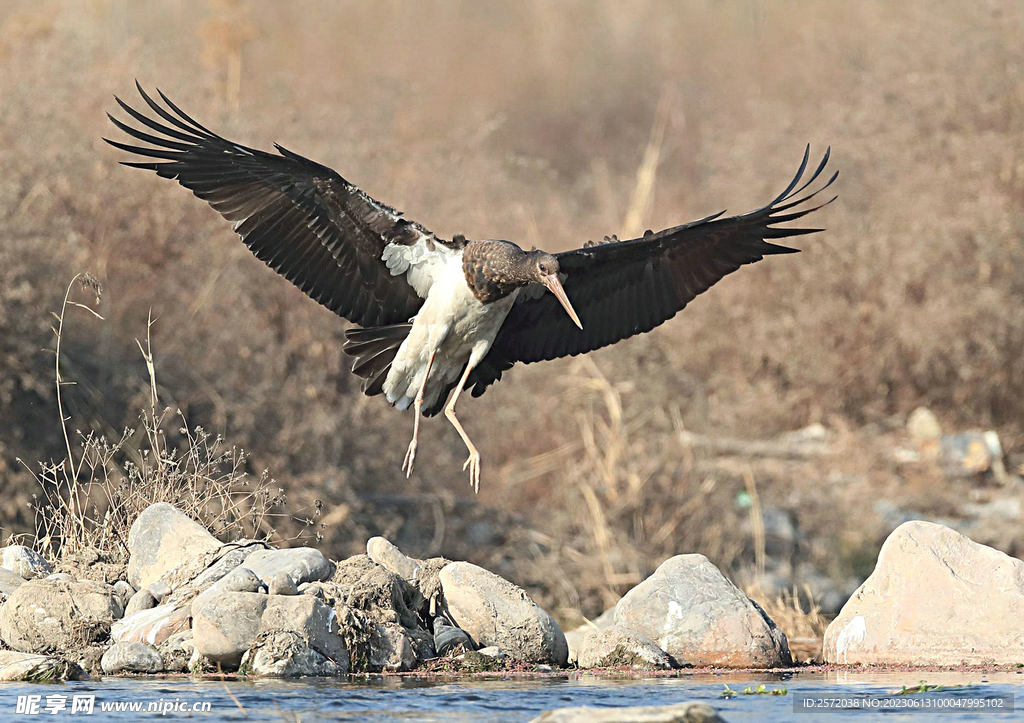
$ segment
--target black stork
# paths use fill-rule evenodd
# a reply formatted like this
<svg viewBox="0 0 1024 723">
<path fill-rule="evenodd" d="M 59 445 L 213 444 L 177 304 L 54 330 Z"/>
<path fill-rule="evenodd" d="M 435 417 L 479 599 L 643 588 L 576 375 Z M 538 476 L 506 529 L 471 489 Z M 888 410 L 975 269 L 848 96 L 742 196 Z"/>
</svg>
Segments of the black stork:
<svg viewBox="0 0 1024 723">
<path fill-rule="evenodd" d="M 135 85 L 154 117 L 143 114 L 115 97 L 122 110 L 157 136 L 108 116 L 119 129 L 148 146 L 131 145 L 106 139 L 113 147 L 153 160 L 121 162 L 179 182 L 227 219 L 250 251 L 322 305 L 360 327 L 347 330 L 344 351 L 355 359 L 351 370 L 361 378 L 364 394 L 383 394 L 392 406 L 415 409 L 414 432 L 402 467 L 407 476 L 413 471 L 421 414 L 430 417 L 443 410 L 467 446 L 470 483 L 479 490 L 481 456 L 455 415 L 456 404 L 464 389 L 479 397 L 512 366 L 589 352 L 657 327 L 726 275 L 765 256 L 799 251 L 771 241 L 817 232 L 823 229 L 784 226 L 833 201 L 810 207 L 805 203 L 836 181 L 836 172 L 818 190 L 806 191 L 826 168 L 829 150 L 807 180 L 809 145 L 794 179 L 769 205 L 742 215 L 722 218 L 725 211 L 633 240 L 610 239 L 553 255 L 500 240 L 443 239 L 357 188 L 333 170 L 275 144 L 276 154 L 245 147 L 219 136 L 192 119 L 158 90 L 163 106 Z"/>
</svg>

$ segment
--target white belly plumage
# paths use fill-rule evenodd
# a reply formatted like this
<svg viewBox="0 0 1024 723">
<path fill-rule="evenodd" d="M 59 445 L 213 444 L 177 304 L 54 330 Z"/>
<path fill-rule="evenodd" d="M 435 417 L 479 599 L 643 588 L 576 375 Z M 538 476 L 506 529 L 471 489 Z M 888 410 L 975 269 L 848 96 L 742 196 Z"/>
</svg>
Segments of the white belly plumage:
<svg viewBox="0 0 1024 723">
<path fill-rule="evenodd" d="M 425 390 L 424 403 L 429 409 L 450 383 L 456 382 L 468 362 L 475 366 L 487 353 L 518 294 L 518 290 L 501 300 L 485 305 L 477 299 L 467 285 L 460 256 L 453 256 L 431 287 L 408 336 L 399 349 L 383 386 L 387 400 L 402 410 L 411 406 L 423 382 L 431 352 L 436 352 Z"/>
</svg>

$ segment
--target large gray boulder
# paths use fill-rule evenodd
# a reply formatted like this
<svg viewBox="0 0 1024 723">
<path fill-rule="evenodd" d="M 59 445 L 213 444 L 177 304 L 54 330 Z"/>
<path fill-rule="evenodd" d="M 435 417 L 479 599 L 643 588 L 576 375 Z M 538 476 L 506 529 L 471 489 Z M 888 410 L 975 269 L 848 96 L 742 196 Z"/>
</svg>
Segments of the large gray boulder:
<svg viewBox="0 0 1024 723">
<path fill-rule="evenodd" d="M 107 636 L 113 623 L 123 615 L 121 604 L 112 587 L 95 581 L 74 581 L 43 579 L 28 581 L 17 587 L 0 610 L 0 637 L 9 647 L 22 652 L 44 653 L 54 651 L 69 651 Z"/>
<path fill-rule="evenodd" d="M 647 670 L 668 669 L 672 667 L 670 657 L 648 637 L 630 630 L 613 625 L 603 629 L 594 628 L 585 637 L 578 653 L 578 667 L 583 668 L 600 668 L 623 667 Z"/>
<path fill-rule="evenodd" d="M 673 557 L 663 563 L 651 576 L 628 592 L 616 605 L 615 624 L 649 637 L 680 665 L 765 668 L 791 665 L 792 661 L 786 637 L 757 605 L 737 588 L 703 555 L 688 554 Z"/>
<path fill-rule="evenodd" d="M 151 504 L 136 519 L 129 530 L 128 543 L 130 554 L 127 573 L 128 580 L 138 590 L 158 581 L 163 575 L 189 559 L 221 547 L 221 543 L 203 527 L 166 502 Z"/>
<path fill-rule="evenodd" d="M 162 656 L 154 646 L 141 642 L 128 642 L 124 643 L 115 643 L 104 653 L 101 659 L 101 667 L 104 673 L 110 675 L 121 673 L 158 673 L 164 671 L 165 665 Z"/>
<path fill-rule="evenodd" d="M 845 605 L 825 633 L 823 656 L 826 663 L 846 664 L 935 666 L 1020 664 L 1024 659 L 1024 562 L 992 548 L 974 542 L 953 530 L 932 522 L 914 521 L 900 525 L 883 544 L 874 571 Z"/>
<path fill-rule="evenodd" d="M 519 587 L 491 572 L 467 562 L 452 562 L 440 571 L 439 577 L 448 611 L 456 625 L 466 631 L 480 647 L 497 646 L 514 661 L 533 663 L 548 663 L 565 667 L 568 656 L 568 649 L 564 634 L 551 616 L 541 608 Z"/>
<path fill-rule="evenodd" d="M 261 631 L 260 622 L 270 596 L 252 592 L 227 592 L 207 601 L 193 610 L 193 636 L 196 652 L 212 662 L 229 668 L 238 666 L 244 654 Z"/>
<path fill-rule="evenodd" d="M 239 666 L 242 657 L 261 633 L 278 630 L 291 631 L 300 635 L 310 647 L 329 659 L 347 668 L 348 657 L 338 632 L 337 616 L 331 608 L 311 596 L 277 596 L 248 592 L 225 592 L 209 600 L 193 611 L 193 636 L 196 652 L 215 664 L 230 668 Z"/>
<path fill-rule="evenodd" d="M 712 706 L 702 703 L 679 703 L 674 705 L 658 706 L 616 707 L 601 707 L 587 706 L 558 709 L 544 712 L 529 723 L 725 723 Z"/>
<path fill-rule="evenodd" d="M 347 659 L 346 651 L 340 637 L 337 616 L 334 610 L 314 598 L 307 596 L 268 596 L 268 602 L 261 619 L 261 632 L 276 630 L 294 631 L 300 634 L 313 648 L 329 658 L 338 662 Z"/>
<path fill-rule="evenodd" d="M 302 547 L 298 548 L 257 550 L 246 557 L 241 564 L 252 572 L 267 585 L 277 576 L 287 574 L 296 585 L 330 579 L 335 567 L 318 549 Z"/>
<path fill-rule="evenodd" d="M 0 567 L 11 571 L 26 580 L 46 577 L 53 572 L 52 566 L 36 551 L 21 545 L 9 545 L 0 549 Z"/>
</svg>

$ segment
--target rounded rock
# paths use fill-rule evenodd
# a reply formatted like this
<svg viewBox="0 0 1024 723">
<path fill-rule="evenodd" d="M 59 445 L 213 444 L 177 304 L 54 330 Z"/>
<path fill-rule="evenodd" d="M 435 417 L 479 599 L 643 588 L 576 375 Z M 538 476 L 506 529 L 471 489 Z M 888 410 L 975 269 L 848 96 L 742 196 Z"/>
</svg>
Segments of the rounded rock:
<svg viewBox="0 0 1024 723">
<path fill-rule="evenodd" d="M 0 636 L 9 647 L 25 652 L 67 651 L 107 636 L 113 623 L 122 617 L 123 609 L 111 586 L 93 581 L 71 581 L 47 579 L 36 579 L 19 585 L 0 609 Z"/>
<path fill-rule="evenodd" d="M 0 549 L 0 566 L 17 574 L 27 580 L 44 578 L 53 572 L 52 566 L 37 551 L 22 545 L 10 545 Z"/>
<path fill-rule="evenodd" d="M 129 599 L 125 609 L 125 617 L 128 617 L 139 611 L 144 610 L 151 609 L 157 606 L 158 602 L 154 595 L 147 589 L 142 589 L 132 595 Z"/>
<path fill-rule="evenodd" d="M 134 588 L 127 582 L 123 580 L 119 580 L 113 584 L 114 593 L 121 602 L 123 608 L 127 611 L 127 606 L 130 599 L 136 592 Z"/>
<path fill-rule="evenodd" d="M 336 566 L 319 551 L 313 548 L 301 547 L 275 550 L 269 549 L 255 551 L 246 557 L 242 565 L 253 572 L 258 577 L 265 582 L 272 580 L 277 574 L 288 574 L 296 585 L 308 582 L 328 580 L 333 573 Z"/>
<path fill-rule="evenodd" d="M 137 588 L 148 587 L 163 575 L 191 558 L 217 548 L 222 544 L 202 526 L 167 502 L 151 504 L 136 519 L 129 530 L 128 543 L 130 554 L 127 574 L 129 582 Z"/>
<path fill-rule="evenodd" d="M 687 554 L 673 557 L 664 562 L 651 576 L 628 592 L 616 605 L 615 624 L 646 636 L 681 665 L 761 668 L 787 666 L 792 662 L 785 634 L 768 618 L 764 611 L 737 588 L 703 555 Z"/>
<path fill-rule="evenodd" d="M 521 588 L 491 572 L 467 562 L 453 562 L 442 568 L 439 577 L 449 614 L 458 627 L 467 632 L 478 646 L 498 646 L 514 661 L 533 663 L 551 663 L 565 667 L 569 655 L 566 640 L 559 626 L 550 615 L 536 604 Z"/>
<path fill-rule="evenodd" d="M 274 595 L 299 595 L 298 590 L 291 576 L 286 574 L 278 574 L 272 578 L 268 586 L 268 593 Z"/>
<path fill-rule="evenodd" d="M 286 678 L 316 676 L 332 676 L 343 675 L 348 672 L 347 654 L 336 661 L 328 658 L 314 648 L 298 633 L 288 630 L 272 630 L 260 635 L 243 657 L 240 668 L 248 674 L 263 677 L 279 677 Z"/>
<path fill-rule="evenodd" d="M 385 538 L 379 536 L 371 538 L 367 541 L 367 555 L 371 560 L 407 580 L 415 580 L 421 568 L 419 562 L 407 556 L 399 550 L 399 548 Z"/>
<path fill-rule="evenodd" d="M 158 603 L 163 601 L 172 591 L 169 585 L 160 581 L 156 581 L 144 588 L 148 590 Z"/>
<path fill-rule="evenodd" d="M 208 601 L 224 593 L 235 592 L 257 593 L 264 592 L 264 584 L 256 574 L 247 568 L 243 567 L 237 567 L 214 583 L 196 597 L 191 604 L 193 614 Z"/>
<path fill-rule="evenodd" d="M 669 669 L 672 665 L 670 657 L 647 636 L 616 626 L 611 626 L 604 629 L 593 628 L 585 637 L 578 653 L 578 667 L 583 668 L 598 668 L 625 667 L 644 670 Z"/>
<path fill-rule="evenodd" d="M 113 644 L 103 655 L 100 662 L 103 672 L 111 675 L 124 672 L 133 673 L 155 673 L 162 672 L 164 668 L 164 660 L 156 648 L 146 643 L 138 642 L 128 642 Z"/>
</svg>

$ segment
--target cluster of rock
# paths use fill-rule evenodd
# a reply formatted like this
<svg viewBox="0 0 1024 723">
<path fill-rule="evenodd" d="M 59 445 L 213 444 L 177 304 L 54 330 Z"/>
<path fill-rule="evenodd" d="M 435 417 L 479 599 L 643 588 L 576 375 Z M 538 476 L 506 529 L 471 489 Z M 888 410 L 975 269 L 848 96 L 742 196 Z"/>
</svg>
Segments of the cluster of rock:
<svg viewBox="0 0 1024 723">
<path fill-rule="evenodd" d="M 442 656 L 460 660 L 465 671 L 525 665 L 666 669 L 683 666 L 766 668 L 792 665 L 787 639 L 768 616 L 701 554 L 673 556 L 597 620 L 568 634 L 518 586 L 473 564 L 442 559 L 412 560 L 382 537 L 369 540 L 366 554 L 333 563 L 313 548 L 276 549 L 254 539 L 223 543 L 166 502 L 145 509 L 130 530 L 128 566 L 108 566 L 94 554 L 84 569 L 63 565 L 57 571 L 32 549 L 12 544 L 0 551 L 0 679 L 44 680 L 82 676 L 84 670 L 109 674 L 232 671 L 265 676 L 342 675 L 351 672 L 405 671 Z M 883 545 L 875 569 L 829 626 L 824 639 L 824 661 L 832 664 L 967 665 L 1024 663 L 1020 620 L 1024 618 L 1024 563 L 934 522 L 911 521 L 899 526 Z"/>
<path fill-rule="evenodd" d="M 13 677 L 40 678 L 39 660 L 74 661 L 86 669 L 106 673 L 171 673 L 216 670 L 271 676 L 341 675 L 354 671 L 402 671 L 454 649 L 469 650 L 514 662 L 565 665 L 565 639 L 556 622 L 520 589 L 476 566 L 439 559 L 419 561 L 408 558 L 382 538 L 371 539 L 367 553 L 335 564 L 313 548 L 272 549 L 263 541 L 245 540 L 225 544 L 167 503 L 149 506 L 133 524 L 127 542 L 130 555 L 121 580 L 79 579 L 67 572 L 54 572 L 47 562 L 27 548 L 5 548 L 0 573 L 0 638 L 14 657 L 0 661 Z M 58 671 L 63 678 L 79 671 L 70 669 Z"/>
<path fill-rule="evenodd" d="M 369 540 L 366 553 L 335 563 L 313 548 L 274 549 L 262 541 L 242 540 L 225 544 L 166 502 L 147 507 L 128 533 L 128 566 L 104 565 L 95 555 L 87 561 L 100 577 L 66 565 L 55 572 L 45 559 L 26 547 L 10 546 L 0 552 L 0 639 L 8 650 L 0 658 L 0 677 L 39 679 L 79 676 L 83 670 L 108 674 L 232 671 L 264 676 L 342 675 L 351 672 L 405 671 L 444 655 L 459 659 L 466 670 L 488 670 L 520 665 L 567 666 L 571 647 L 557 622 L 519 587 L 473 564 L 442 559 L 412 560 L 382 537 Z M 625 596 L 602 624 L 571 634 L 574 660 L 587 667 L 629 667 L 653 669 L 693 665 L 769 667 L 791 664 L 786 638 L 770 619 L 701 555 L 680 555 L 665 562 L 653 575 Z"/>
</svg>

